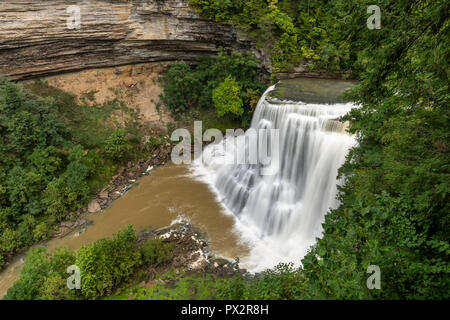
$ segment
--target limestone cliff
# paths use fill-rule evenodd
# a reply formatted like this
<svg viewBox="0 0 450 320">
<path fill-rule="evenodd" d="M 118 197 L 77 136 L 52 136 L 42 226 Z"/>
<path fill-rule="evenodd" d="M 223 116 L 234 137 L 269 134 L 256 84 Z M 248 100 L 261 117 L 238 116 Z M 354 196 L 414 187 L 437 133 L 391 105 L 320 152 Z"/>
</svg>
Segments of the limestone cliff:
<svg viewBox="0 0 450 320">
<path fill-rule="evenodd" d="M 200 55 L 211 55 L 216 53 L 219 47 L 243 51 L 251 49 L 250 41 L 240 38 L 233 27 L 219 24 L 200 18 L 196 12 L 188 6 L 187 0 L 90 0 L 81 1 L 71 0 L 0 0 L 0 76 L 6 76 L 12 79 L 23 79 L 92 68 L 100 68 L 162 61 L 193 60 Z M 67 9 L 71 5 L 79 6 L 81 22 L 79 29 L 69 29 L 67 22 L 71 14 Z M 253 50 L 256 55 L 260 54 Z"/>
</svg>

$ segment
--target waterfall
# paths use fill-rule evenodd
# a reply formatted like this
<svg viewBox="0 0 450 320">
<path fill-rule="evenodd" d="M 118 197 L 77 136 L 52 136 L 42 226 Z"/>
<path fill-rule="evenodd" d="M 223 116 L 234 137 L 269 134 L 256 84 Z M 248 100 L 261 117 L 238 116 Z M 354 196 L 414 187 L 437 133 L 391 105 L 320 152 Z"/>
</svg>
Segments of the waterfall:
<svg viewBox="0 0 450 320">
<path fill-rule="evenodd" d="M 356 144 L 354 137 L 345 132 L 347 124 L 336 120 L 355 106 L 349 103 L 331 104 L 316 104 L 297 102 L 270 101 L 266 98 L 271 86 L 259 101 L 250 126 L 253 131 L 261 129 L 279 129 L 279 156 L 274 162 L 275 170 L 272 174 L 262 175 L 260 170 L 262 165 L 243 161 L 248 159 L 250 150 L 255 147 L 255 141 L 249 140 L 249 130 L 244 135 L 224 139 L 221 143 L 208 145 L 203 151 L 202 157 L 194 162 L 192 170 L 196 177 L 209 184 L 227 211 L 236 217 L 236 228 L 251 248 L 250 256 L 241 261 L 249 270 L 258 271 L 275 265 L 281 262 L 293 262 L 296 266 L 323 231 L 321 225 L 328 210 L 337 206 L 339 202 L 336 198 L 338 169 L 344 162 L 349 149 Z M 224 159 L 240 159 L 237 164 L 224 164 Z"/>
</svg>

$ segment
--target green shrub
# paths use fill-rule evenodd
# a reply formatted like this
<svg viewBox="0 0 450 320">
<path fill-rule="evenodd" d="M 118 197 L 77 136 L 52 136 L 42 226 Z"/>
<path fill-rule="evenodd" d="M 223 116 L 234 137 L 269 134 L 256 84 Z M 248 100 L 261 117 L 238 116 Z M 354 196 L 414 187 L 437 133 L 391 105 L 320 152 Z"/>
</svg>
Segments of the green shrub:
<svg viewBox="0 0 450 320">
<path fill-rule="evenodd" d="M 142 258 L 144 265 L 159 264 L 163 264 L 169 262 L 173 257 L 173 253 L 174 245 L 171 243 L 166 243 L 160 239 L 151 239 L 146 242 L 141 248 Z"/>
<path fill-rule="evenodd" d="M 237 116 L 241 116 L 244 112 L 242 100 L 240 96 L 240 88 L 237 82 L 232 76 L 228 76 L 217 88 L 213 90 L 213 101 L 218 113 L 219 117 L 221 117 L 227 113 L 231 113 Z"/>
<path fill-rule="evenodd" d="M 123 281 L 128 280 L 136 269 L 141 263 L 141 253 L 135 246 L 137 238 L 134 229 L 130 226 L 109 239 L 102 239 L 88 246 L 82 247 L 76 254 L 63 248 L 57 248 L 53 254 L 47 253 L 44 247 L 33 248 L 28 251 L 25 260 L 25 265 L 21 272 L 20 277 L 8 291 L 5 299 L 31 300 L 40 299 L 94 299 L 103 295 L 110 293 L 112 289 Z M 79 267 L 81 272 L 81 290 L 71 290 L 67 288 L 67 280 L 70 275 L 66 271 L 71 264 Z M 154 251 L 159 254 L 166 249 Z M 12 240 L 9 236 L 7 240 Z"/>
<path fill-rule="evenodd" d="M 128 144 L 125 135 L 124 130 L 120 129 L 115 129 L 109 138 L 106 139 L 104 148 L 107 155 L 113 159 L 118 160 L 123 159 L 127 156 L 128 150 Z"/>
<path fill-rule="evenodd" d="M 342 3 L 335 1 L 312 0 L 308 1 L 286 0 L 273 1 L 257 0 L 248 1 L 232 0 L 189 0 L 190 4 L 199 11 L 201 15 L 216 21 L 233 24 L 256 42 L 257 46 L 263 49 L 268 54 L 275 72 L 287 71 L 300 64 L 307 65 L 311 68 L 327 69 L 336 72 L 346 70 L 354 60 L 349 39 L 340 35 L 342 26 L 350 14 L 341 20 L 341 16 L 336 17 L 343 7 Z M 361 27 L 365 27 L 365 23 L 361 21 Z"/>
<path fill-rule="evenodd" d="M 54 217 L 58 220 L 62 219 L 68 210 L 74 210 L 78 208 L 82 205 L 79 200 L 79 195 L 78 191 L 72 189 L 68 186 L 64 175 L 60 177 L 53 179 L 47 186 L 43 193 L 43 201 L 46 206 L 46 214 Z"/>
<path fill-rule="evenodd" d="M 108 300 L 127 300 L 131 295 L 133 300 L 192 300 L 196 299 L 203 300 L 207 300 L 214 299 L 217 284 L 220 280 L 211 275 L 202 273 L 188 274 L 183 273 L 177 274 L 169 272 L 157 276 L 158 279 L 164 280 L 164 282 L 157 282 L 155 286 L 148 288 L 136 286 L 130 288 L 126 288 L 117 293 L 116 295 L 105 298 Z"/>
<path fill-rule="evenodd" d="M 127 228 L 122 230 L 111 239 L 102 239 L 88 246 L 84 246 L 78 251 L 75 264 L 80 268 L 82 276 L 81 281 L 81 292 L 84 297 L 90 299 L 94 299 L 103 295 L 111 293 L 112 289 L 123 281 L 129 279 L 136 267 L 141 264 L 141 254 L 135 247 L 136 235 L 131 225 Z"/>
<path fill-rule="evenodd" d="M 149 150 L 153 150 L 156 149 L 162 145 L 163 143 L 163 141 L 158 137 L 154 136 L 150 136 L 147 143 L 146 142 L 146 146 Z"/>
<path fill-rule="evenodd" d="M 7 253 L 12 252 L 13 252 L 23 244 L 21 235 L 18 231 L 10 229 L 11 228 L 5 228 L 0 234 L 0 251 Z"/>
<path fill-rule="evenodd" d="M 158 279 L 165 280 L 162 282 L 158 282 L 150 288 L 135 286 L 121 290 L 115 295 L 107 299 L 128 299 L 131 295 L 133 300 L 147 300 L 170 299 L 187 300 L 196 299 L 255 300 L 289 300 L 300 299 L 303 297 L 307 287 L 307 282 L 300 269 L 296 269 L 290 264 L 280 264 L 273 269 L 254 276 L 247 274 L 242 274 L 238 272 L 238 263 L 235 263 L 236 272 L 232 277 L 224 278 L 219 278 L 215 275 L 206 274 L 201 272 L 191 274 L 170 272 L 157 275 Z"/>
<path fill-rule="evenodd" d="M 5 297 L 6 300 L 36 300 L 49 298 L 51 295 L 56 296 L 56 292 L 63 292 L 64 297 L 74 296 L 66 286 L 66 280 L 68 276 L 66 272 L 67 267 L 74 264 L 75 260 L 74 254 L 63 248 L 58 249 L 52 254 L 47 253 L 45 248 L 40 247 L 38 248 L 33 248 L 29 250 L 25 259 L 25 264 L 20 274 L 20 277 L 8 291 Z M 59 283 L 54 283 L 57 278 Z"/>
<path fill-rule="evenodd" d="M 185 111 L 195 106 L 198 102 L 200 98 L 202 85 L 198 74 L 192 71 L 190 66 L 185 62 L 173 64 L 163 79 L 164 94 L 160 96 L 167 108 L 175 113 Z"/>
<path fill-rule="evenodd" d="M 68 273 L 64 276 L 58 273 L 53 273 L 43 280 L 43 284 L 40 289 L 40 293 L 39 300 L 69 300 L 76 299 L 75 292 L 67 288 L 67 278 L 69 275 Z"/>
<path fill-rule="evenodd" d="M 37 224 L 33 231 L 33 237 L 35 241 L 45 240 L 49 237 L 50 233 L 50 228 L 47 222 L 42 222 L 38 224 Z"/>
</svg>

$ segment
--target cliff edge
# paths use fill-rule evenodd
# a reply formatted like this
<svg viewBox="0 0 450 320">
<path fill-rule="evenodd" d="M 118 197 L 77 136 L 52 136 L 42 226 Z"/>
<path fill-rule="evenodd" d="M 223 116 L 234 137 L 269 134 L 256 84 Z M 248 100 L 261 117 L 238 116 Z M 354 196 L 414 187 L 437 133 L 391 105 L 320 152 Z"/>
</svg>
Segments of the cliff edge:
<svg viewBox="0 0 450 320">
<path fill-rule="evenodd" d="M 184 60 L 191 61 L 202 55 L 215 55 L 220 47 L 241 51 L 250 50 L 261 59 L 261 54 L 255 50 L 250 41 L 240 37 L 232 26 L 219 24 L 202 18 L 189 6 L 187 0 L 93 0 L 89 1 L 51 0 L 4 0 L 0 6 L 0 75 L 13 79 L 24 79 L 92 68 L 113 67 L 141 63 Z M 79 6 L 79 26 L 74 29 L 76 12 L 69 6 Z"/>
</svg>

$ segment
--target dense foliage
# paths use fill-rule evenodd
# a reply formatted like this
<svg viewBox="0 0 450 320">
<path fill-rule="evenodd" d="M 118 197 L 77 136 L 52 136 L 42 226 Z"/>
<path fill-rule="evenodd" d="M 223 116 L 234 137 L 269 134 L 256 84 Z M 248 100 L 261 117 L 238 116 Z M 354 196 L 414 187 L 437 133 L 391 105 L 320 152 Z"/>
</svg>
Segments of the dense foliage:
<svg viewBox="0 0 450 320">
<path fill-rule="evenodd" d="M 119 283 L 124 279 L 128 279 L 136 267 L 141 264 L 141 256 L 139 250 L 133 247 L 137 239 L 134 231 L 131 226 L 121 231 L 112 239 L 102 239 L 88 246 L 83 247 L 78 251 L 75 263 L 80 269 L 82 274 L 81 281 L 81 293 L 86 298 L 94 298 L 106 294 Z"/>
<path fill-rule="evenodd" d="M 290 70 L 300 64 L 308 65 L 309 68 L 337 72 L 346 71 L 351 68 L 350 40 L 342 38 L 336 41 L 340 31 L 338 26 L 349 17 L 336 16 L 335 13 L 342 4 L 334 1 L 318 0 L 299 1 L 295 0 L 252 0 L 248 1 L 234 0 L 190 0 L 191 5 L 198 9 L 201 14 L 216 21 L 234 24 L 247 35 L 254 39 L 258 46 L 269 52 L 274 71 L 281 71 Z"/>
<path fill-rule="evenodd" d="M 216 58 L 200 58 L 198 62 L 195 66 L 191 66 L 184 62 L 173 64 L 165 76 L 162 80 L 164 92 L 161 96 L 161 99 L 168 108 L 176 115 L 183 112 L 189 112 L 196 108 L 202 108 L 207 109 L 216 106 L 217 110 L 222 110 L 223 104 L 217 100 L 213 102 L 213 91 L 221 86 L 223 87 L 225 80 L 232 78 L 234 82 L 234 86 L 239 88 L 239 90 L 234 90 L 234 100 L 237 101 L 238 107 L 233 114 L 245 123 L 251 119 L 251 114 L 259 97 L 264 90 L 264 86 L 260 80 L 260 72 L 258 68 L 258 62 L 255 57 L 249 54 L 245 55 L 235 52 L 229 54 L 221 50 Z"/>
<path fill-rule="evenodd" d="M 28 251 L 25 265 L 21 272 L 21 277 L 7 293 L 5 299 L 33 300 L 36 299 L 68 299 L 72 298 L 71 292 L 66 289 L 66 279 L 70 276 L 66 272 L 67 268 L 75 263 L 75 257 L 73 253 L 63 248 L 58 249 L 52 254 L 47 253 L 45 247 L 39 247 Z"/>
<path fill-rule="evenodd" d="M 281 69 L 289 63 L 297 63 L 302 49 L 299 41 L 306 41 L 322 63 L 326 63 L 329 70 L 342 68 L 356 70 L 361 81 L 349 97 L 362 106 L 343 118 L 351 121 L 351 131 L 357 134 L 359 146 L 353 149 L 340 173 L 346 184 L 340 189 L 341 206 L 326 216 L 323 237 L 303 260 L 302 274 L 307 282 L 306 290 L 297 297 L 304 298 L 399 298 L 420 299 L 427 298 L 448 299 L 450 286 L 449 243 L 450 225 L 448 200 L 449 162 L 449 101 L 448 84 L 449 38 L 448 1 L 401 1 L 381 0 L 376 2 L 363 0 L 313 1 L 249 1 L 191 0 L 201 13 L 220 21 L 233 22 L 263 42 L 271 51 L 274 66 Z M 366 285 L 367 267 L 376 264 L 381 270 L 382 290 L 369 290 Z M 366 25 L 368 5 L 377 4 L 381 9 L 381 29 L 369 30 Z M 307 25 L 312 18 L 315 26 Z M 272 33 L 266 33 L 268 25 Z M 242 293 L 239 298 L 249 297 Z"/>
<path fill-rule="evenodd" d="M 29 90 L 25 90 L 22 85 L 5 81 L 0 84 L 0 268 L 4 265 L 6 256 L 26 246 L 46 238 L 51 234 L 54 223 L 64 218 L 67 213 L 83 207 L 95 191 L 108 181 L 119 163 L 131 158 L 131 148 L 137 140 L 136 116 L 118 101 L 109 102 L 102 106 L 78 104 L 73 96 L 66 94 L 39 82 L 32 85 Z M 112 122 L 115 110 L 120 110 L 130 115 L 128 121 L 121 125 Z"/>
<path fill-rule="evenodd" d="M 164 264 L 172 259 L 170 252 L 172 247 L 170 243 L 166 243 L 158 239 L 147 240 L 142 246 L 138 245 L 136 233 L 131 225 L 110 238 L 102 239 L 90 245 L 82 247 L 79 251 L 75 253 L 63 248 L 58 249 L 53 253 L 47 253 L 45 248 L 41 247 L 28 250 L 25 261 L 25 265 L 21 272 L 20 278 L 8 292 L 4 299 L 30 300 L 79 299 L 96 299 L 110 293 L 119 285 L 129 280 L 140 267 L 155 264 Z M 67 267 L 74 265 L 80 268 L 81 289 L 67 289 L 67 280 L 72 273 L 67 273 Z"/>
<path fill-rule="evenodd" d="M 351 95 L 353 100 L 361 104 L 361 108 L 353 110 L 345 119 L 351 121 L 351 131 L 358 134 L 359 146 L 352 151 L 340 173 L 346 181 L 340 192 L 341 206 L 326 216 L 324 236 L 313 250 L 303 259 L 304 271 L 309 280 L 308 298 L 369 298 L 448 299 L 450 284 L 450 227 L 448 195 L 449 189 L 449 93 L 448 89 L 449 35 L 449 1 L 378 1 L 383 13 L 382 28 L 378 30 L 360 30 L 366 19 L 363 9 L 367 6 L 366 0 L 338 1 L 342 8 L 341 15 L 353 13 L 346 27 L 344 36 L 353 36 L 355 46 L 359 48 L 357 64 L 365 67 L 360 84 Z M 381 272 L 381 290 L 367 290 L 365 269 L 370 265 L 379 265 Z"/>
<path fill-rule="evenodd" d="M 150 240 L 143 244 L 140 249 L 144 265 L 161 264 L 170 261 L 173 257 L 173 251 L 174 247 L 173 243 L 166 243 L 161 239 L 153 239 L 155 240 Z"/>
</svg>

